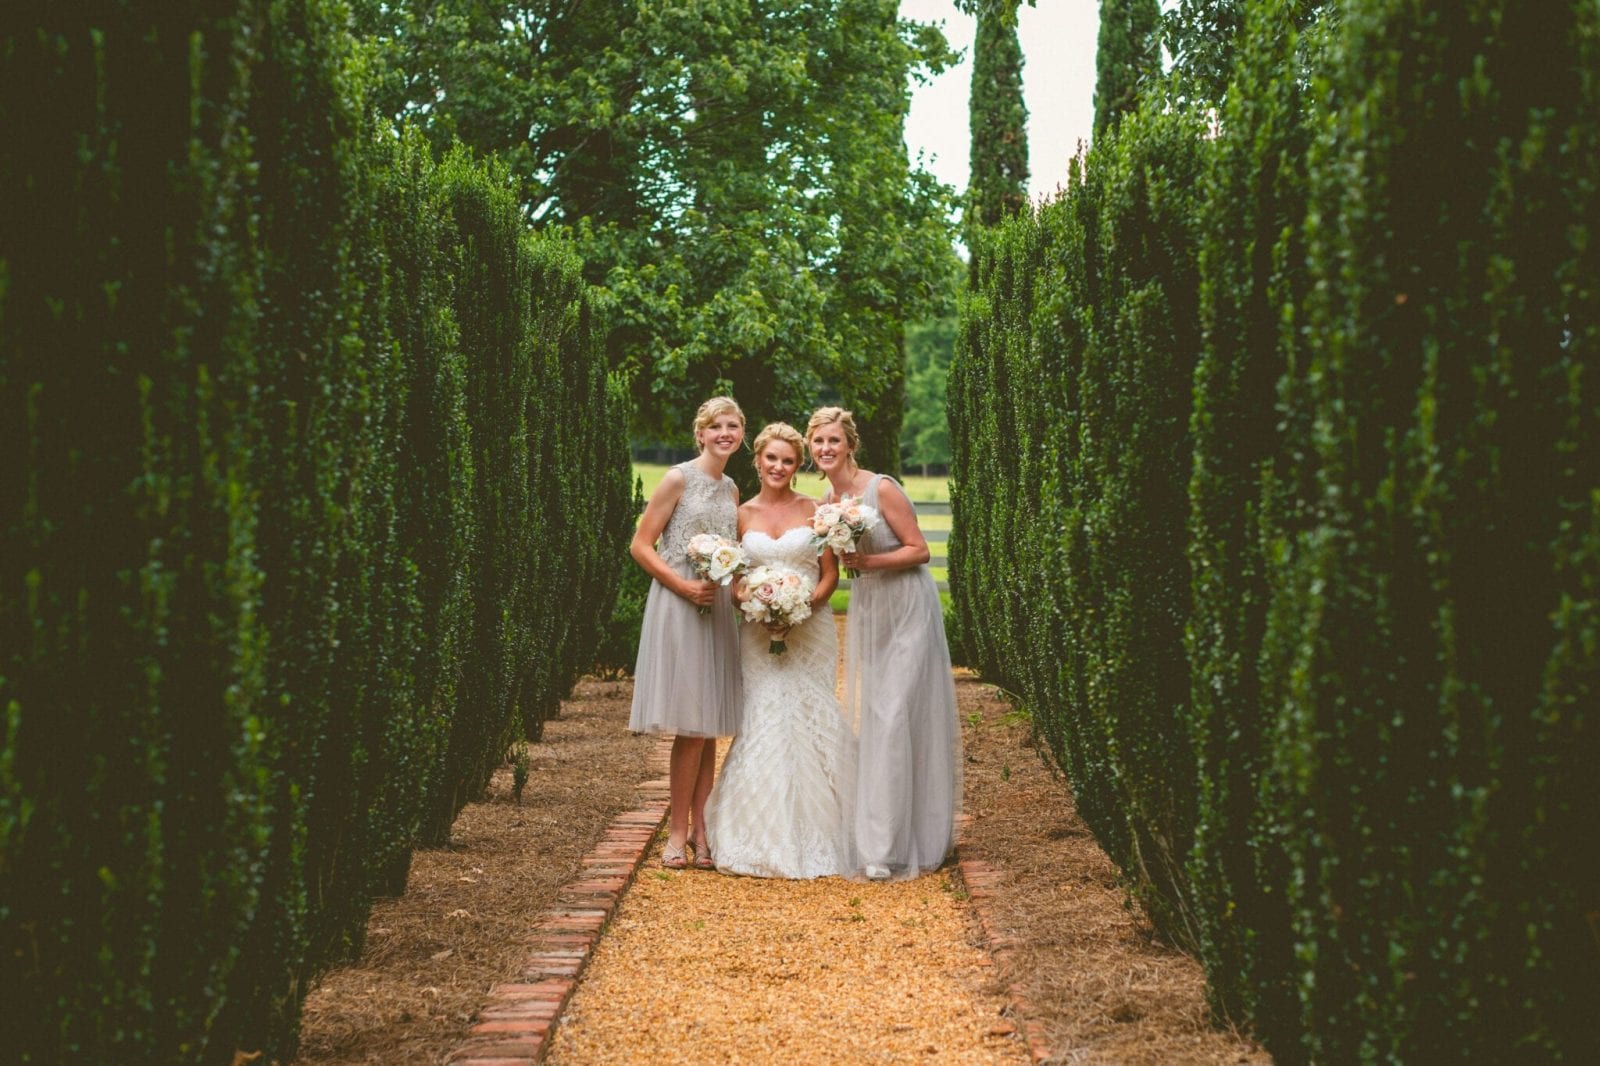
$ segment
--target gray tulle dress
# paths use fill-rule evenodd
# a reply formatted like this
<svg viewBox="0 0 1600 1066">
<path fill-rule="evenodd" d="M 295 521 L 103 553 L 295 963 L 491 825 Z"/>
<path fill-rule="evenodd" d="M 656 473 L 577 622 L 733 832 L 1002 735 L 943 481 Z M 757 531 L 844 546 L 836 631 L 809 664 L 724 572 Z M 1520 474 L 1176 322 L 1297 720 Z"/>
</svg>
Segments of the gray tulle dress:
<svg viewBox="0 0 1600 1066">
<path fill-rule="evenodd" d="M 634 692 L 629 729 L 635 732 L 708 737 L 732 736 L 738 732 L 742 701 L 736 610 L 728 588 L 719 589 L 711 612 L 702 614 L 696 606 L 652 580 L 644 611 L 634 681 Z M 685 579 L 694 576 L 686 555 L 687 543 L 696 535 L 707 531 L 734 540 L 737 534 L 737 492 L 731 477 L 711 478 L 692 460 L 675 466 L 686 478 L 683 494 L 664 528 L 657 549 L 662 559 Z"/>
<path fill-rule="evenodd" d="M 912 877 L 940 866 L 953 848 L 960 791 L 960 735 L 950 662 L 937 587 L 927 565 L 908 569 L 863 572 L 853 580 L 846 629 L 844 708 L 854 721 L 859 742 L 855 797 L 855 849 L 862 864 L 886 866 L 894 877 Z M 857 546 L 864 555 L 891 551 L 902 545 L 886 521 L 880 521 Z M 882 512 L 878 497 L 885 475 L 876 475 L 866 489 L 862 502 Z"/>
</svg>

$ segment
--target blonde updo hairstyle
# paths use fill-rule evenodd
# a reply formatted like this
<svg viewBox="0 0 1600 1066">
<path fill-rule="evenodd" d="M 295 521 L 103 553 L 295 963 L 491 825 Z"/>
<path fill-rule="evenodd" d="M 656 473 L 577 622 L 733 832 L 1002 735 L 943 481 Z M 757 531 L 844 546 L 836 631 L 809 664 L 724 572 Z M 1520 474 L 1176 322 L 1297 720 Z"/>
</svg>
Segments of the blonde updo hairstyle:
<svg viewBox="0 0 1600 1066">
<path fill-rule="evenodd" d="M 758 463 L 766 445 L 774 440 L 781 440 L 791 445 L 795 450 L 797 460 L 796 475 L 806 460 L 807 452 L 804 440 L 798 430 L 786 422 L 772 422 L 763 427 L 754 440 L 752 447 L 755 458 Z"/>
<path fill-rule="evenodd" d="M 704 451 L 704 447 L 699 438 L 700 432 L 710 427 L 713 422 L 723 415 L 730 413 L 737 417 L 742 427 L 746 421 L 744 413 L 735 400 L 726 396 L 714 396 L 701 404 L 697 411 L 693 425 L 694 438 L 698 450 Z"/>
<path fill-rule="evenodd" d="M 859 447 L 859 435 L 851 411 L 838 406 L 825 406 L 814 411 L 809 419 L 804 437 L 808 442 L 818 427 L 837 423 L 844 433 L 852 458 Z"/>
</svg>

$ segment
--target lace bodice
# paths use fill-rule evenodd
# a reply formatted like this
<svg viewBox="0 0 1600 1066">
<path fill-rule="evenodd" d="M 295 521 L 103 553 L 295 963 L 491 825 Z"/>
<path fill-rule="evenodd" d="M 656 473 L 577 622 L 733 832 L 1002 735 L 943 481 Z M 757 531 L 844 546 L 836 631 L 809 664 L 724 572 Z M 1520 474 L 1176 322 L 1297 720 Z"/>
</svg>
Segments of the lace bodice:
<svg viewBox="0 0 1600 1066">
<path fill-rule="evenodd" d="M 820 567 L 817 553 L 812 544 L 812 535 L 809 526 L 799 526 L 786 531 L 776 539 L 759 530 L 748 531 L 743 538 L 743 544 L 753 566 L 768 565 L 781 565 L 806 575 L 814 582 L 819 579 Z"/>
<path fill-rule="evenodd" d="M 700 468 L 695 460 L 676 465 L 685 478 L 684 490 L 660 537 L 658 552 L 662 559 L 681 573 L 688 573 L 686 550 L 689 540 L 697 534 L 708 532 L 734 540 L 737 535 L 737 508 L 735 483 L 727 475 L 714 479 Z"/>
</svg>

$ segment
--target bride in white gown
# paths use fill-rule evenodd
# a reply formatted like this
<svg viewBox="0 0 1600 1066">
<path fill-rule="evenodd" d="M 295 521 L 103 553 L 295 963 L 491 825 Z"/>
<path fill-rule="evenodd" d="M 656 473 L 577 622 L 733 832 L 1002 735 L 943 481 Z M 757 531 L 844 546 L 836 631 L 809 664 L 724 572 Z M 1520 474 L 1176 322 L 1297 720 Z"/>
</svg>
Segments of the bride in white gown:
<svg viewBox="0 0 1600 1066">
<path fill-rule="evenodd" d="M 783 634 L 787 650 L 782 656 L 768 653 L 770 633 L 758 624 L 742 624 L 740 640 L 744 702 L 741 731 L 733 743 L 707 805 L 705 818 L 711 855 L 720 871 L 756 876 L 804 879 L 850 873 L 856 866 L 851 839 L 853 821 L 854 739 L 836 696 L 837 641 L 833 612 L 827 601 L 838 581 L 832 552 L 819 557 L 812 545 L 809 521 L 817 502 L 792 490 L 803 448 L 799 432 L 782 422 L 764 427 L 754 445 L 762 489 L 739 509 L 739 529 L 752 566 L 778 564 L 816 579 L 811 616 Z"/>
</svg>

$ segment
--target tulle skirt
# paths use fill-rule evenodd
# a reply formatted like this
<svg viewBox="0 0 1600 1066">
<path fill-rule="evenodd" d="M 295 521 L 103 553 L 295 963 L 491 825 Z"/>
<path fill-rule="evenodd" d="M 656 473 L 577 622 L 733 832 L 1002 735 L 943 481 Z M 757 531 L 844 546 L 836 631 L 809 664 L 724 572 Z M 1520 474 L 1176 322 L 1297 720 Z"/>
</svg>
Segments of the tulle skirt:
<svg viewBox="0 0 1600 1066">
<path fill-rule="evenodd" d="M 702 614 L 696 606 L 652 580 L 643 615 L 629 729 L 635 732 L 705 737 L 728 737 L 738 733 L 743 699 L 738 654 L 736 614 L 728 588 L 719 589 L 711 612 Z"/>
<path fill-rule="evenodd" d="M 912 877 L 940 866 L 953 848 L 960 789 L 960 738 L 950 661 L 936 585 L 926 566 L 908 570 L 864 572 L 853 584 L 846 629 L 846 663 L 844 705 L 853 718 L 859 741 L 854 844 L 862 864 L 886 867 L 894 877 Z"/>
</svg>

